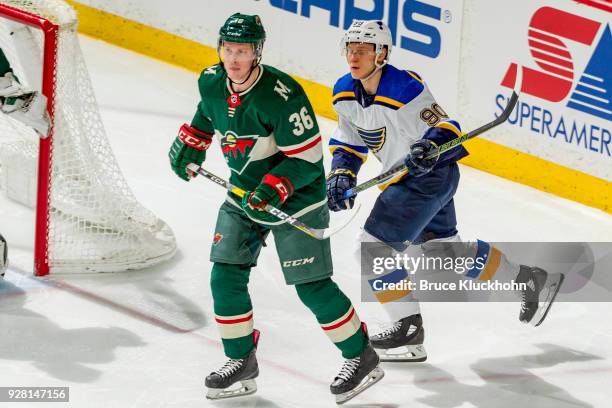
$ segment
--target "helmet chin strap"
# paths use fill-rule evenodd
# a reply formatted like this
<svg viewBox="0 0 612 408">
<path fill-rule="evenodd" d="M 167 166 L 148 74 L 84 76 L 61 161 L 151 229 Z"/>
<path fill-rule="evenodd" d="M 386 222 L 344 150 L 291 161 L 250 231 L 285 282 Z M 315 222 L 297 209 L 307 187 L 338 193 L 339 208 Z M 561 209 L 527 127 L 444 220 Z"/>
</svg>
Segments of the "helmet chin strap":
<svg viewBox="0 0 612 408">
<path fill-rule="evenodd" d="M 387 64 L 387 60 L 385 59 L 382 64 L 377 64 L 379 63 L 375 62 L 375 67 L 366 77 L 362 78 L 359 79 L 359 80 L 364 82 L 369 80 L 370 79 L 380 70 Z"/>
</svg>

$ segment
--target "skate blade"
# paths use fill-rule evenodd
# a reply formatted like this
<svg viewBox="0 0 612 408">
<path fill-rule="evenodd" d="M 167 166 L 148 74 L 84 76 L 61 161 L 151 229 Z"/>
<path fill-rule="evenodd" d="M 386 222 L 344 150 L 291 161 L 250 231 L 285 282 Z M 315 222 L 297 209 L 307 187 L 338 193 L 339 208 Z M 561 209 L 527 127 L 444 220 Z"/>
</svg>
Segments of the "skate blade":
<svg viewBox="0 0 612 408">
<path fill-rule="evenodd" d="M 421 362 L 426 361 L 427 357 L 426 351 L 423 345 L 408 345 L 390 349 L 374 349 L 382 362 Z"/>
<path fill-rule="evenodd" d="M 559 291 L 564 280 L 564 274 L 559 274 L 557 278 L 551 283 L 546 285 L 547 291 L 546 296 L 537 310 L 530 322 L 532 325 L 536 327 L 542 324 L 546 317 Z"/>
<path fill-rule="evenodd" d="M 222 399 L 231 398 L 249 395 L 255 393 L 257 390 L 257 386 L 255 380 L 251 379 L 252 380 L 246 380 L 240 381 L 241 386 L 235 389 L 209 388 L 206 397 L 208 399 L 215 400 Z"/>
<path fill-rule="evenodd" d="M 339 394 L 335 396 L 336 400 L 336 404 L 340 405 L 350 400 L 364 391 L 379 381 L 383 378 L 385 374 L 383 370 L 378 366 L 372 370 L 357 387 L 345 393 Z"/>
</svg>

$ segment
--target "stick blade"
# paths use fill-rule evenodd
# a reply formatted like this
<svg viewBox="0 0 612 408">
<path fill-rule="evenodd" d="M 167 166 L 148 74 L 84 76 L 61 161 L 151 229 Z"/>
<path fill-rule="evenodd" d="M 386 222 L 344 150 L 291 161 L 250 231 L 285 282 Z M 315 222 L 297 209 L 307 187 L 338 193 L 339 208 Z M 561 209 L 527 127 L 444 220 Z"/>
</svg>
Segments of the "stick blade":
<svg viewBox="0 0 612 408">
<path fill-rule="evenodd" d="M 340 223 L 334 227 L 330 227 L 321 231 L 321 239 L 326 239 L 337 233 L 346 227 L 354 219 L 361 208 L 361 204 L 357 204 L 353 209 L 349 215 Z"/>
</svg>

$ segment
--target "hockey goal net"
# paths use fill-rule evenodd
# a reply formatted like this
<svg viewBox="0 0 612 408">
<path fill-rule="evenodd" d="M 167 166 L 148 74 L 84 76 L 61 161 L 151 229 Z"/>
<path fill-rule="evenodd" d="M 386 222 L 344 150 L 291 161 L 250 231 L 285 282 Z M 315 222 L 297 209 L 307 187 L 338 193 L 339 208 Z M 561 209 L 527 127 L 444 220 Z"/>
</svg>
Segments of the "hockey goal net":
<svg viewBox="0 0 612 408">
<path fill-rule="evenodd" d="M 39 137 L 37 133 L 9 115 L 0 113 L 0 181 L 5 194 L 10 198 L 35 208 L 36 218 L 34 252 L 34 269 L 36 274 L 86 272 L 113 272 L 147 267 L 172 257 L 176 250 L 175 238 L 169 226 L 137 201 L 122 175 L 105 133 L 78 40 L 76 14 L 68 4 L 60 0 L 0 0 L 0 45 L 20 82 L 31 89 L 41 91 L 48 99 L 48 110 L 52 125 L 46 138 Z"/>
</svg>

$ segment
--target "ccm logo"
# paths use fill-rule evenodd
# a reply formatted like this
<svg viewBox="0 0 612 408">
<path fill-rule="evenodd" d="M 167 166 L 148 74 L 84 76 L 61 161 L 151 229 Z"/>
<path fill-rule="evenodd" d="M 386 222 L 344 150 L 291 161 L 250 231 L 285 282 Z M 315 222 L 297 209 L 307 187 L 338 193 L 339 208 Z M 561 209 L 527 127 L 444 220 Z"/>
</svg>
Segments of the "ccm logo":
<svg viewBox="0 0 612 408">
<path fill-rule="evenodd" d="M 282 267 L 291 267 L 304 265 L 313 263 L 315 259 L 315 257 L 310 257 L 312 258 L 307 258 L 296 260 L 284 261 L 282 265 L 284 266 Z"/>
<path fill-rule="evenodd" d="M 210 179 L 211 180 L 216 183 L 222 185 L 226 184 L 224 183 L 226 182 L 222 179 L 218 178 L 215 176 L 211 176 Z"/>
</svg>

